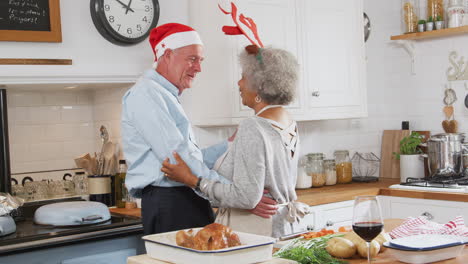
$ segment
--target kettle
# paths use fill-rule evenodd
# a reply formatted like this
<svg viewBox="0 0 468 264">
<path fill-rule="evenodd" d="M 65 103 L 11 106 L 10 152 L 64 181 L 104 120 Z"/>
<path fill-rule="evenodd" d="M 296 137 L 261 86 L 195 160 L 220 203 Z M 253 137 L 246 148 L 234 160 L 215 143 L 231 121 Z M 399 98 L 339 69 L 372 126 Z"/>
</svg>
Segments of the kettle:
<svg viewBox="0 0 468 264">
<path fill-rule="evenodd" d="M 428 142 L 420 145 L 427 145 L 428 151 L 429 170 L 430 174 L 429 178 L 440 177 L 456 177 L 461 175 L 463 169 L 462 160 L 462 145 L 465 137 L 463 133 L 442 133 L 431 136 L 427 141 Z"/>
</svg>

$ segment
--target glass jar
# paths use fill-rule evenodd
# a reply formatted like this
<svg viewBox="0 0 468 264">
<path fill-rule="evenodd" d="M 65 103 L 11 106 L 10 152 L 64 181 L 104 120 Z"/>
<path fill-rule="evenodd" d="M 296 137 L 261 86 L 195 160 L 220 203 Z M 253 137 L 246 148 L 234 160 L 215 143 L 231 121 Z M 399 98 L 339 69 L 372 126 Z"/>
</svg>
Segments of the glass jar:
<svg viewBox="0 0 468 264">
<path fill-rule="evenodd" d="M 464 25 L 465 7 L 458 1 L 450 1 L 450 5 L 447 9 L 448 21 L 448 28 L 450 28 L 459 27 Z"/>
<path fill-rule="evenodd" d="M 417 32 L 418 17 L 419 9 L 418 1 L 416 0 L 402 0 L 402 10 L 403 32 L 406 33 L 413 33 Z"/>
<path fill-rule="evenodd" d="M 431 17 L 433 22 L 438 21 L 444 21 L 444 5 L 443 0 L 427 0 L 427 21 L 431 21 Z M 452 1 L 454 0 L 450 0 Z"/>
<path fill-rule="evenodd" d="M 323 165 L 323 161 L 324 157 L 323 153 L 309 153 L 311 154 L 307 154 L 308 163 L 307 170 L 307 174 L 312 177 L 312 187 L 321 187 L 325 185 L 326 179 L 326 178 Z"/>
<path fill-rule="evenodd" d="M 335 185 L 337 181 L 336 170 L 335 160 L 331 159 L 325 159 L 324 162 L 324 169 L 326 177 L 326 180 L 325 185 Z"/>
<path fill-rule="evenodd" d="M 349 156 L 349 152 L 346 150 L 337 150 L 334 152 L 336 167 L 337 183 L 350 183 L 352 180 L 352 164 Z"/>
<path fill-rule="evenodd" d="M 299 159 L 298 166 L 297 176 L 296 185 L 296 189 L 302 189 L 311 188 L 312 186 L 312 177 L 307 174 L 307 170 L 308 160 L 307 156 L 304 156 Z"/>
</svg>

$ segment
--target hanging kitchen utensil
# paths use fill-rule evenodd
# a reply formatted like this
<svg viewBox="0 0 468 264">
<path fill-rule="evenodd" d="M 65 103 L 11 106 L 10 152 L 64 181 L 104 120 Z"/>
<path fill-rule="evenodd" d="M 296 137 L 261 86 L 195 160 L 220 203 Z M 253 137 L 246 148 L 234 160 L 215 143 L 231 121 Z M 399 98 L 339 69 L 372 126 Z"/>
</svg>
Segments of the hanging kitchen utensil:
<svg viewBox="0 0 468 264">
<path fill-rule="evenodd" d="M 445 92 L 445 96 L 443 100 L 443 101 L 446 106 L 449 106 L 453 104 L 457 99 L 456 93 L 451 87 L 451 83 L 449 86 L 445 86 L 446 88 L 444 94 Z"/>
<path fill-rule="evenodd" d="M 466 108 L 468 108 L 468 93 L 465 97 L 464 103 Z M 465 89 L 466 92 L 468 89 L 467 83 L 464 83 Z"/>
<path fill-rule="evenodd" d="M 453 115 L 454 111 L 454 110 L 453 106 L 449 105 L 451 106 L 445 106 L 443 109 L 443 111 L 447 120 L 450 120 Z"/>
<path fill-rule="evenodd" d="M 100 135 L 102 142 L 101 153 L 99 154 L 98 165 L 98 174 L 101 175 L 103 174 L 104 166 L 103 153 L 104 145 L 108 142 L 109 138 L 109 135 L 107 130 L 105 126 L 101 125 L 100 130 Z"/>
<path fill-rule="evenodd" d="M 442 126 L 443 128 L 446 133 L 457 133 L 458 129 L 458 122 L 455 120 L 445 120 L 442 122 Z"/>
</svg>

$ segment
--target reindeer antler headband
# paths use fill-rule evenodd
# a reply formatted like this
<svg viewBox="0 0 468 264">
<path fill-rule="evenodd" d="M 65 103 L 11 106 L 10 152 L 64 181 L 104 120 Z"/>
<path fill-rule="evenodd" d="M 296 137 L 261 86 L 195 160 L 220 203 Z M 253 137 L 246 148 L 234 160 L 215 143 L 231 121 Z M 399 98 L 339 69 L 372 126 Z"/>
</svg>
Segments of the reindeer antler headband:
<svg viewBox="0 0 468 264">
<path fill-rule="evenodd" d="M 260 48 L 264 47 L 258 35 L 257 27 L 255 23 L 252 18 L 246 17 L 242 14 L 240 14 L 239 19 L 241 23 L 251 30 L 257 43 L 251 38 L 241 26 L 238 21 L 237 16 L 237 8 L 235 4 L 231 2 L 231 13 L 225 10 L 218 4 L 219 9 L 225 14 L 228 15 L 230 14 L 236 26 L 223 26 L 222 31 L 227 35 L 242 35 L 246 36 L 249 41 L 254 45 Z"/>
</svg>

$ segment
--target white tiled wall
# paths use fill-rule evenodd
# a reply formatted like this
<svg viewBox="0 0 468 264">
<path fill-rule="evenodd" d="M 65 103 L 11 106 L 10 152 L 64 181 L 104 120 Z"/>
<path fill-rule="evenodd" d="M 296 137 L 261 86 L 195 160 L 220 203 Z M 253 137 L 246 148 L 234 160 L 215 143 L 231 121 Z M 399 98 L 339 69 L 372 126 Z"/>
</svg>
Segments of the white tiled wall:
<svg viewBox="0 0 468 264">
<path fill-rule="evenodd" d="M 347 120 L 330 120 L 299 123 L 302 154 L 310 152 L 323 152 L 330 157 L 335 149 L 347 149 L 351 151 L 371 151 L 380 156 L 381 132 L 386 129 L 400 129 L 402 120 L 410 120 L 410 128 L 416 130 L 429 130 L 434 133 L 442 132 L 441 123 L 444 118 L 442 114 L 444 87 L 447 82 L 445 72 L 449 66 L 448 53 L 453 50 L 468 59 L 468 35 L 421 41 L 415 43 L 416 50 L 415 75 L 411 74 L 410 58 L 405 50 L 390 40 L 390 36 L 401 34 L 401 1 L 390 0 L 365 0 L 365 11 L 370 18 L 372 29 L 370 37 L 366 44 L 367 64 L 368 118 Z M 98 129 L 101 124 L 106 125 L 114 142 L 120 138 L 120 100 L 126 89 L 100 89 L 95 91 L 61 92 L 46 93 L 32 92 L 9 92 L 10 134 L 13 172 L 74 167 L 73 157 L 86 152 L 98 151 L 100 144 Z M 234 127 L 194 128 L 200 146 L 207 146 L 228 137 L 234 131 Z M 459 98 L 455 105 L 455 118 L 459 121 L 460 132 L 467 132 L 468 111 L 462 103 L 467 92 L 462 81 L 451 83 Z"/>
</svg>

